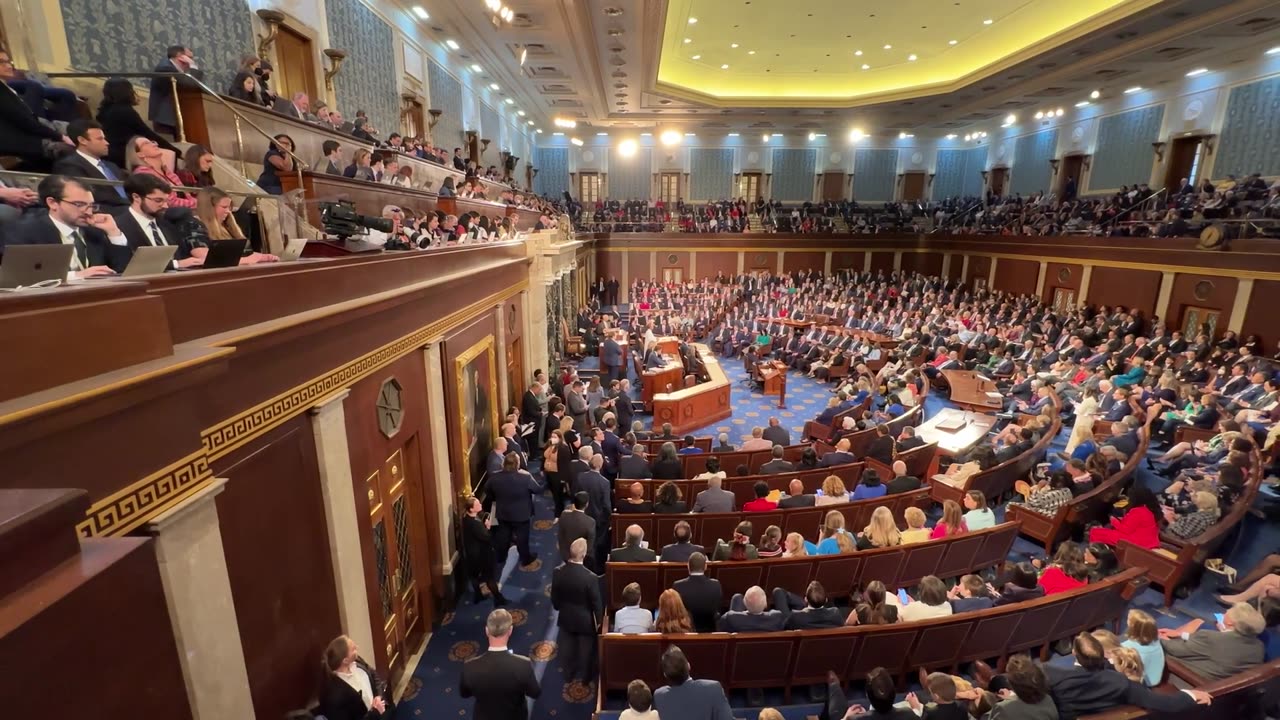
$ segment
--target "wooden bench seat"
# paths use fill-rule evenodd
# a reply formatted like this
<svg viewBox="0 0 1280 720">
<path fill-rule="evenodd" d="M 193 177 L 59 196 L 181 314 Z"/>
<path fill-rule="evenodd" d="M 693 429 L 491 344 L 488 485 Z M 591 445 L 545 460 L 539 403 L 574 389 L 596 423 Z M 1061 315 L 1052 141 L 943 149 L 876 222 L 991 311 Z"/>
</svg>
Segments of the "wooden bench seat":
<svg viewBox="0 0 1280 720">
<path fill-rule="evenodd" d="M 1137 720 L 1141 719 L 1178 720 L 1241 720 L 1265 717 L 1266 711 L 1280 703 L 1280 660 L 1261 665 L 1230 677 L 1210 682 L 1201 677 L 1177 659 L 1166 656 L 1165 661 L 1168 674 L 1195 688 L 1208 692 L 1213 698 L 1210 706 L 1198 706 L 1185 713 L 1150 712 L 1135 706 L 1122 706 L 1103 712 L 1079 716 L 1079 720 Z"/>
<path fill-rule="evenodd" d="M 847 489 L 852 490 L 860 478 L 864 467 L 864 463 L 851 463 L 823 468 L 786 473 L 730 477 L 722 481 L 722 488 L 734 493 L 736 507 L 755 499 L 754 486 L 757 481 L 765 481 L 771 490 L 786 491 L 792 479 L 799 479 L 804 485 L 806 492 L 813 492 L 820 488 L 823 480 L 832 475 L 840 477 Z M 641 480 L 619 479 L 615 481 L 615 505 L 630 496 L 630 485 L 639 482 L 644 489 L 644 498 L 652 501 L 658 487 L 667 482 L 673 482 L 680 491 L 682 497 L 691 510 L 696 495 L 709 486 L 705 480 L 659 480 L 649 479 Z"/>
</svg>

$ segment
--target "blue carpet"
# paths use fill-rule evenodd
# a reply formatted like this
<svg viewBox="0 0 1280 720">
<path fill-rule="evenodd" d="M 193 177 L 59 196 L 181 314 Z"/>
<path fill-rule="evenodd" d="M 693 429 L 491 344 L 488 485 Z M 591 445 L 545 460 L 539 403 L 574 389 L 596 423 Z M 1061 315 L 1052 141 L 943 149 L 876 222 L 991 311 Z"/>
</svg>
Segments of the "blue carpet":
<svg viewBox="0 0 1280 720">
<path fill-rule="evenodd" d="M 500 586 L 518 625 L 510 643 L 514 652 L 532 657 L 542 688 L 542 696 L 531 703 L 531 720 L 588 720 L 597 705 L 593 688 L 575 683 L 566 687 L 556 657 L 556 615 L 549 603 L 551 570 L 558 561 L 550 499 L 539 499 L 531 543 L 541 560 L 529 571 L 518 569 L 514 547 L 507 559 Z M 489 600 L 475 603 L 469 593 L 456 609 L 435 626 L 433 635 L 401 701 L 400 717 L 471 717 L 473 703 L 458 696 L 459 669 L 464 661 L 485 650 L 484 621 L 493 604 Z M 778 410 L 776 396 L 767 397 L 747 389 L 740 360 L 724 360 L 724 368 L 732 384 L 733 417 L 693 432 L 699 437 L 728 432 L 734 445 L 741 442 L 755 425 L 764 426 L 770 416 L 777 416 L 798 443 L 805 421 L 817 416 L 831 396 L 829 386 L 790 372 L 787 381 L 787 408 Z M 1150 613 L 1161 627 L 1175 627 L 1195 617 L 1211 621 L 1220 608 L 1211 597 L 1217 591 L 1216 576 L 1210 575 L 1190 596 L 1165 609 L 1160 591 L 1147 588 L 1131 604 Z M 1229 564 L 1245 572 L 1268 553 L 1280 550 L 1280 528 L 1250 514 L 1222 550 Z M 1009 558 L 1017 560 L 1044 554 L 1041 546 L 1021 538 L 1016 541 Z M 780 709 L 788 720 L 799 720 L 818 713 L 817 705 L 794 704 Z M 1141 465 L 1136 480 L 1158 491 L 1170 482 Z M 754 719 L 759 712 L 748 706 L 742 692 L 730 697 L 738 716 Z M 925 418 L 930 417 L 951 402 L 932 393 L 925 401 Z M 625 705 L 621 697 L 606 698 L 604 719 L 612 720 Z M 781 693 L 767 692 L 765 703 L 782 703 Z M 1054 451 L 1066 446 L 1067 429 L 1054 442 Z M 850 702 L 862 702 L 859 691 L 851 690 Z M 580 367 L 594 369 L 595 358 L 587 358 Z M 795 704 L 805 696 L 803 688 L 793 692 Z M 998 507 L 997 517 L 1003 519 L 1004 507 Z"/>
</svg>

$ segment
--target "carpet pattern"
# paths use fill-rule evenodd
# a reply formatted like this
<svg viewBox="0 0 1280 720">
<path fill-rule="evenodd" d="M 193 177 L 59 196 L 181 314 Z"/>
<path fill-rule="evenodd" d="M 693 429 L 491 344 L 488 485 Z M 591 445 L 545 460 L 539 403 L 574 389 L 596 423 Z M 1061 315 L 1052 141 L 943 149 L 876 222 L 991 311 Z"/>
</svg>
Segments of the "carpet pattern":
<svg viewBox="0 0 1280 720">
<path fill-rule="evenodd" d="M 555 615 L 549 599 L 552 568 L 559 562 L 550 497 L 539 498 L 530 541 L 540 560 L 527 570 L 519 568 L 513 547 L 502 571 L 501 586 L 517 625 L 511 641 L 512 651 L 531 657 L 543 691 L 531 705 L 532 720 L 587 720 L 596 708 L 595 688 L 575 683 L 565 686 L 557 658 Z M 471 718 L 473 702 L 459 697 L 458 686 L 461 663 L 485 650 L 484 620 L 493 606 L 487 598 L 477 603 L 468 592 L 457 608 L 438 623 L 400 704 L 397 717 Z M 729 358 L 722 363 L 732 385 L 732 417 L 693 432 L 698 437 L 728 433 L 733 444 L 740 444 L 754 425 L 766 426 L 769 416 L 777 416 L 791 432 L 793 442 L 799 442 L 804 422 L 819 414 L 831 396 L 830 387 L 792 372 L 787 379 L 787 408 L 778 410 L 776 397 L 767 397 L 746 388 L 741 362 Z M 1207 578 L 1194 593 L 1165 610 L 1160 592 L 1149 588 L 1137 596 L 1131 604 L 1152 614 L 1161 627 L 1174 627 L 1194 618 L 1209 619 L 1220 610 L 1211 597 L 1217 589 L 1215 580 Z M 1230 564 L 1244 572 L 1268 553 L 1280 549 L 1280 529 L 1251 514 L 1222 552 Z M 1011 559 L 1018 560 L 1044 553 L 1041 547 L 1020 537 L 1012 548 Z M 1136 480 L 1158 491 L 1170 481 L 1141 466 Z M 782 709 L 787 720 L 798 720 L 817 713 L 818 706 L 797 704 Z M 754 719 L 758 713 L 747 705 L 745 696 L 736 692 L 731 699 L 737 717 Z M 606 697 L 604 718 L 611 720 L 626 705 L 623 697 Z M 950 402 L 932 394 L 926 399 L 925 416 L 930 417 Z M 766 693 L 766 703 L 781 703 L 781 693 Z M 1065 429 L 1052 448 L 1062 450 L 1068 434 Z M 865 701 L 855 688 L 850 692 L 850 702 Z M 1058 656 L 1052 661 L 1070 663 L 1070 657 Z M 594 365 L 593 357 L 581 365 L 586 370 Z M 998 519 L 1003 520 L 1004 507 L 996 508 Z"/>
</svg>

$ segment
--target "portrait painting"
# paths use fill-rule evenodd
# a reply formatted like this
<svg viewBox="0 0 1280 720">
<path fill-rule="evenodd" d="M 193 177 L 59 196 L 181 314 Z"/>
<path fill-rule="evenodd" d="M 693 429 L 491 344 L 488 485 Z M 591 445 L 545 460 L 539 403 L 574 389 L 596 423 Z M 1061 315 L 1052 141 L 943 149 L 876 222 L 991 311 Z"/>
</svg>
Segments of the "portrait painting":
<svg viewBox="0 0 1280 720">
<path fill-rule="evenodd" d="M 457 426 L 458 441 L 455 451 L 460 453 L 461 486 L 463 494 L 475 494 L 480 492 L 487 457 L 491 450 L 498 426 L 497 419 L 496 374 L 494 340 L 492 336 L 488 336 L 458 356 L 455 361 L 456 385 L 454 416 L 459 419 Z"/>
</svg>

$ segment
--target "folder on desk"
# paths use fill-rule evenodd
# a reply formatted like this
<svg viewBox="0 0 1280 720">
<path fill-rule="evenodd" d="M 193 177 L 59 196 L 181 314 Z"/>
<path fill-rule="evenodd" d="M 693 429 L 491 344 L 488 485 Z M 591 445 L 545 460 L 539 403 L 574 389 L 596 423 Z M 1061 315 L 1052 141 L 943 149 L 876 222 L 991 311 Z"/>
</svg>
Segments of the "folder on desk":
<svg viewBox="0 0 1280 720">
<path fill-rule="evenodd" d="M 957 416 L 940 420 L 935 427 L 940 430 L 951 432 L 958 431 L 966 426 L 969 422 L 962 416 Z"/>
</svg>

